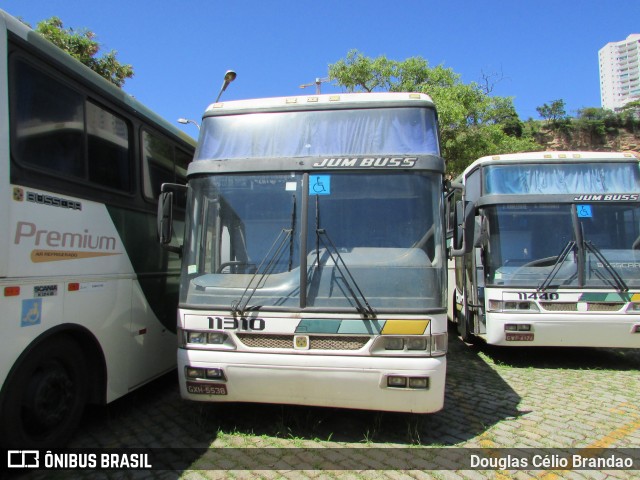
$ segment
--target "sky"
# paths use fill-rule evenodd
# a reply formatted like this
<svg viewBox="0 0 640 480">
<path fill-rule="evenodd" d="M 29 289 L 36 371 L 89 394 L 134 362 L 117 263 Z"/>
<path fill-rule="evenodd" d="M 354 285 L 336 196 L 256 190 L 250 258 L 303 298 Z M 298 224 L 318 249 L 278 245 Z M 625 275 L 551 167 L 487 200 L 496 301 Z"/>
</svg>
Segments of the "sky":
<svg viewBox="0 0 640 480">
<path fill-rule="evenodd" d="M 119 62 L 133 65 L 135 76 L 124 83 L 125 91 L 171 122 L 183 117 L 199 121 L 206 107 L 218 96 L 226 70 L 235 70 L 238 76 L 223 94 L 221 100 L 316 94 L 315 78 L 327 77 L 328 66 L 346 57 L 353 48 L 368 57 L 382 56 L 399 61 L 420 55 L 432 66 L 441 65 L 453 69 L 465 84 L 487 76 L 493 80 L 492 95 L 512 97 L 521 120 L 540 119 L 535 108 L 560 98 L 565 101 L 567 113 L 573 115 L 583 107 L 600 107 L 598 50 L 609 42 L 624 40 L 631 33 L 640 33 L 640 0 L 421 0 L 100 0 L 0 0 L 0 8 L 34 26 L 40 21 L 57 15 L 68 28 L 93 30 L 104 52 L 116 49 Z M 322 93 L 342 93 L 341 87 L 323 82 Z M 177 125 L 190 135 L 198 136 L 195 125 Z"/>
</svg>

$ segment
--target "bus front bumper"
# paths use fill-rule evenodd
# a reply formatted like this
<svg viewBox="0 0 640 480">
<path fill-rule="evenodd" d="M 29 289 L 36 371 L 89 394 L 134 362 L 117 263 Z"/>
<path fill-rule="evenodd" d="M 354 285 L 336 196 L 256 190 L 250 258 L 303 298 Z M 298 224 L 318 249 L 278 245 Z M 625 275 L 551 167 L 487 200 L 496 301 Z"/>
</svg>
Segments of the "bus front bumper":
<svg viewBox="0 0 640 480">
<path fill-rule="evenodd" d="M 446 357 L 418 358 L 300 355 L 191 350 L 178 349 L 178 366 L 181 394 L 183 398 L 198 401 L 221 402 L 250 402 L 317 406 L 417 413 L 433 413 L 443 408 L 446 365 Z M 225 378 L 217 380 L 187 378 L 185 374 L 187 367 L 198 369 L 220 369 Z M 428 378 L 428 388 L 409 388 L 408 383 L 411 378 Z M 407 386 L 389 387 L 389 376 L 407 378 Z"/>
<path fill-rule="evenodd" d="M 619 348 L 640 348 L 640 316 L 623 315 L 589 315 L 571 314 L 559 316 L 543 315 L 550 318 L 541 318 L 535 314 L 504 314 L 488 313 L 486 341 L 490 344 L 508 346 L 567 346 L 590 347 Z"/>
</svg>

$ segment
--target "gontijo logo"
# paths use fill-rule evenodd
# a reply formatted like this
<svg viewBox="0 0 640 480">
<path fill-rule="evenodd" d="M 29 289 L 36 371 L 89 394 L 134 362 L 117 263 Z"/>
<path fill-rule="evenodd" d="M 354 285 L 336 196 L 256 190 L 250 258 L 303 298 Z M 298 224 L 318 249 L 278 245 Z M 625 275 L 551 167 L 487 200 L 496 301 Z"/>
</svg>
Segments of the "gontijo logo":
<svg viewBox="0 0 640 480">
<path fill-rule="evenodd" d="M 87 228 L 82 232 L 63 232 L 56 230 L 39 229 L 34 223 L 19 221 L 16 225 L 14 244 L 19 245 L 30 243 L 36 247 L 49 247 L 31 250 L 31 259 L 33 263 L 98 257 L 122 254 L 116 251 L 117 241 L 116 237 L 92 234 Z"/>
</svg>

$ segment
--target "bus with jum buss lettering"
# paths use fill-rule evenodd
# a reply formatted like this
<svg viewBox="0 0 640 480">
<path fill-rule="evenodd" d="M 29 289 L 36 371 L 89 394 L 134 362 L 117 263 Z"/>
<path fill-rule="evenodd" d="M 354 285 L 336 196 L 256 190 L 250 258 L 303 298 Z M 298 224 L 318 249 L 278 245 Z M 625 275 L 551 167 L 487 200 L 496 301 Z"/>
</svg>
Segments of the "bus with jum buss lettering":
<svg viewBox="0 0 640 480">
<path fill-rule="evenodd" d="M 156 236 L 156 202 L 162 183 L 184 180 L 196 142 L 14 18 L 0 10 L 0 187 L 0 308 L 3 326 L 0 353 L 0 443 L 7 448 L 61 448 L 73 433 L 87 403 L 106 404 L 175 367 L 175 310 L 177 306 L 180 257 L 159 247 Z M 176 208 L 176 222 L 182 223 L 184 208 Z"/>
<path fill-rule="evenodd" d="M 508 346 L 531 346 L 640 347 L 640 172 L 638 159 L 630 153 L 563 152 L 535 152 L 484 157 L 473 162 L 456 181 L 460 189 L 449 197 L 449 233 L 455 265 L 454 275 L 450 275 L 449 313 L 463 340 L 484 339 L 488 344 Z"/>
<path fill-rule="evenodd" d="M 256 402 L 424 413 L 437 411 L 443 407 L 447 347 L 446 294 L 446 258 L 443 223 L 444 160 L 440 156 L 436 110 L 428 95 L 407 93 L 372 93 L 289 97 L 214 103 L 204 113 L 198 147 L 187 172 L 188 190 L 178 322 L 178 365 L 181 394 L 186 399 L 210 402 Z M 171 191 L 167 191 L 159 207 L 161 239 L 170 241 Z"/>
</svg>

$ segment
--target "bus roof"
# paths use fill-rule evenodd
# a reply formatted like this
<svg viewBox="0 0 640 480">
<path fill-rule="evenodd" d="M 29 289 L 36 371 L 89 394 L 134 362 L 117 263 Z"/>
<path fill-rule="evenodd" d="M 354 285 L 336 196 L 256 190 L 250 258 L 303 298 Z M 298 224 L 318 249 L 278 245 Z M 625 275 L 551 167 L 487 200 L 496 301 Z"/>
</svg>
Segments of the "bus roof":
<svg viewBox="0 0 640 480">
<path fill-rule="evenodd" d="M 358 108 L 393 107 L 402 107 L 420 105 L 426 107 L 434 107 L 434 103 L 428 95 L 420 93 L 398 92 L 376 92 L 374 93 L 355 93 L 308 95 L 285 97 L 277 97 L 230 101 L 211 104 L 206 110 L 203 117 L 260 112 L 273 112 L 315 110 Z"/>
<path fill-rule="evenodd" d="M 506 154 L 487 156 L 482 157 L 476 160 L 465 169 L 462 175 L 464 177 L 473 170 L 482 165 L 491 164 L 510 164 L 539 162 L 540 163 L 565 163 L 578 160 L 583 161 L 606 161 L 619 160 L 630 161 L 630 159 L 640 160 L 631 152 L 600 152 L 578 151 L 542 151 L 538 152 L 533 152 Z"/>
<path fill-rule="evenodd" d="M 160 116 L 142 104 L 133 97 L 86 66 L 58 47 L 28 26 L 6 12 L 0 9 L 0 35 L 6 38 L 6 32 L 10 32 L 49 58 L 53 59 L 60 64 L 82 78 L 100 91 L 132 109 L 149 121 L 165 129 L 182 140 L 195 146 L 195 140 L 177 127 Z"/>
</svg>

